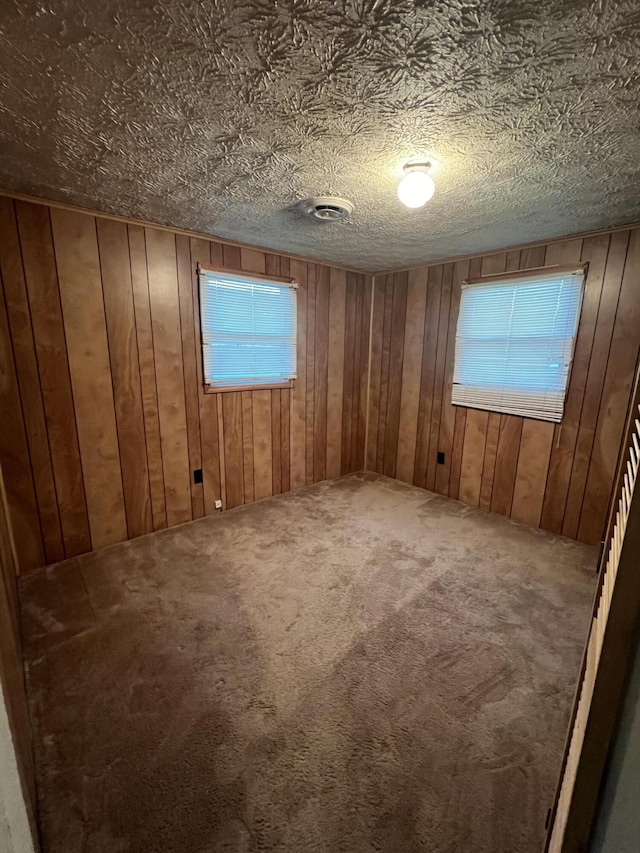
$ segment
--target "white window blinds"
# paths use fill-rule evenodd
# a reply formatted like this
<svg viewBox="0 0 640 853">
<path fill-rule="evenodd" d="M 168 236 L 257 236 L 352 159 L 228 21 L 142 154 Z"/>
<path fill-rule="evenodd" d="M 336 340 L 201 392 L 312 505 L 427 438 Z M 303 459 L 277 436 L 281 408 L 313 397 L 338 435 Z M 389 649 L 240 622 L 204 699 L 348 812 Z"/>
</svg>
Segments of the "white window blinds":
<svg viewBox="0 0 640 853">
<path fill-rule="evenodd" d="M 463 285 L 457 329 L 452 397 L 453 404 L 559 422 L 562 418 L 567 385 L 582 298 L 584 270 L 551 270 L 541 273 Z"/>
<path fill-rule="evenodd" d="M 201 269 L 199 275 L 204 374 L 205 383 L 213 387 L 258 386 L 284 383 L 296 376 L 296 287 L 291 284 L 274 282 L 237 274 L 217 272 Z"/>
</svg>

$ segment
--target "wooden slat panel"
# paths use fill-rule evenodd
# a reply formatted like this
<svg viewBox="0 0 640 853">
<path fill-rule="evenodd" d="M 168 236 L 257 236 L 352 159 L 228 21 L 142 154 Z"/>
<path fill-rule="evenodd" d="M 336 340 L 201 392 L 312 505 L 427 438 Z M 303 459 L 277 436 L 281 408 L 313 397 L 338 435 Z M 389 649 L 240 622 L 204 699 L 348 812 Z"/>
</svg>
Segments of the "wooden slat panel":
<svg viewBox="0 0 640 853">
<path fill-rule="evenodd" d="M 67 353 L 48 209 L 42 206 L 18 202 L 16 208 L 27 289 L 49 444 L 65 552 L 66 558 L 91 550 L 91 543 Z"/>
<path fill-rule="evenodd" d="M 0 409 L 2 413 L 0 420 L 0 452 L 7 477 L 7 493 L 10 504 L 10 521 L 14 530 L 20 570 L 28 570 L 43 564 L 44 553 L 34 485 L 18 386 L 5 303 L 0 289 Z"/>
<path fill-rule="evenodd" d="M 317 265 L 309 263 L 308 267 L 307 290 L 306 352 L 306 390 L 305 427 L 305 484 L 314 483 L 314 417 L 315 395 L 314 381 L 315 375 L 315 338 L 316 316 L 316 287 Z"/>
<path fill-rule="evenodd" d="M 351 420 L 350 427 L 351 431 L 350 444 L 349 471 L 354 472 L 360 467 L 358 461 L 358 435 L 362 430 L 363 426 L 360 422 L 360 398 L 362 342 L 363 296 L 363 284 L 362 277 L 352 273 L 348 273 L 346 278 L 353 278 L 356 298 L 355 303 L 355 325 L 353 339 L 353 382 L 351 390 Z"/>
<path fill-rule="evenodd" d="M 520 417 L 510 416 L 502 416 L 501 420 L 497 447 L 490 507 L 493 512 L 504 515 L 510 516 L 513 499 L 521 438 L 524 419 Z"/>
<path fill-rule="evenodd" d="M 386 426 L 389 384 L 389 372 L 393 311 L 393 298 L 395 286 L 395 276 L 389 274 L 385 279 L 384 316 L 382 342 L 381 375 L 378 432 L 378 447 L 376 461 L 376 472 L 383 473 L 384 468 L 384 458 L 386 435 Z"/>
<path fill-rule="evenodd" d="M 427 279 L 427 291 L 420 391 L 420 399 L 414 468 L 414 484 L 425 488 L 429 455 L 430 429 L 432 415 L 436 365 L 442 277 L 442 265 L 428 268 Z"/>
<path fill-rule="evenodd" d="M 574 353 L 574 358 L 566 397 L 563 421 L 555 427 L 542 513 L 540 526 L 557 533 L 561 532 L 567 497 L 584 388 L 590 358 L 601 288 L 602 275 L 597 276 L 597 270 L 590 270 L 587 278 Z M 582 253 L 582 241 L 578 240 L 549 247 L 546 257 L 546 263 L 568 264 L 580 261 Z"/>
<path fill-rule="evenodd" d="M 346 274 L 345 319 L 344 356 L 342 423 L 341 472 L 343 474 L 350 472 L 352 455 L 353 420 L 354 414 L 353 408 L 354 362 L 356 311 L 357 298 L 355 280 L 352 275 Z"/>
<path fill-rule="evenodd" d="M 488 425 L 488 412 L 469 408 L 467 412 L 466 423 L 462 453 L 459 495 L 460 500 L 472 506 L 478 506 L 479 504 L 485 448 Z"/>
<path fill-rule="evenodd" d="M 328 386 L 329 332 L 329 313 L 330 291 L 329 269 L 325 266 L 318 266 L 316 282 L 315 319 L 315 354 L 313 383 L 314 387 L 313 446 L 313 474 L 315 482 L 326 479 L 328 422 L 327 415 Z"/>
<path fill-rule="evenodd" d="M 358 471 L 365 468 L 367 425 L 368 391 L 369 381 L 369 347 L 371 316 L 371 302 L 372 294 L 370 277 L 360 276 L 360 285 L 362 290 L 361 321 L 360 352 L 359 383 L 356 392 L 358 396 L 357 406 L 358 410 L 358 422 L 355 453 L 354 470 Z"/>
<path fill-rule="evenodd" d="M 306 377 L 307 373 L 306 360 L 306 327 L 307 305 L 307 264 L 292 260 L 290 266 L 290 275 L 298 283 L 297 298 L 297 316 L 297 378 L 291 391 L 290 420 L 290 454 L 291 458 L 290 477 L 290 488 L 295 489 L 305 484 L 306 470 Z"/>
<path fill-rule="evenodd" d="M 208 515 L 216 512 L 215 501 L 219 499 L 224 500 L 224 490 L 222 486 L 224 471 L 221 448 L 222 444 L 218 429 L 220 401 L 218 395 L 204 393 L 203 365 L 200 320 L 199 293 L 199 285 L 196 265 L 210 263 L 214 266 L 219 266 L 214 257 L 216 251 L 221 252 L 221 245 L 193 238 L 190 241 L 194 335 L 196 355 L 195 362 L 200 429 L 201 459 L 203 471 L 203 484 L 204 512 Z"/>
<path fill-rule="evenodd" d="M 222 399 L 223 439 L 224 443 L 226 508 L 231 508 L 242 505 L 244 501 L 244 487 L 242 428 L 242 407 L 241 392 L 227 392 L 220 395 Z"/>
<path fill-rule="evenodd" d="M 395 276 L 393 295 L 389 351 L 389 361 L 387 403 L 383 473 L 388 476 L 395 477 L 398 451 L 399 429 L 403 367 L 404 340 L 406 319 L 408 278 L 406 273 Z"/>
<path fill-rule="evenodd" d="M 450 465 L 451 465 L 449 483 L 449 496 L 454 499 L 459 499 L 459 495 L 464 439 L 466 428 L 467 408 L 455 406 L 455 418 Z"/>
<path fill-rule="evenodd" d="M 610 351 L 623 273 L 629 242 L 630 232 L 622 231 L 611 234 L 604 272 L 604 277 L 588 374 L 586 378 L 584 396 L 572 467 L 571 477 L 562 530 L 563 534 L 572 538 L 577 536 L 584 495 L 605 377 Z"/>
<path fill-rule="evenodd" d="M 455 361 L 455 343 L 462 282 L 468 275 L 469 267 L 468 261 L 453 263 L 448 326 L 447 332 L 443 390 L 437 450 L 443 452 L 445 456 L 445 462 L 437 465 L 435 479 L 435 491 L 445 496 L 449 494 L 452 465 L 452 453 L 456 416 L 456 407 L 451 404 L 454 365 Z"/>
<path fill-rule="evenodd" d="M 238 271 L 242 269 L 242 254 L 240 246 L 234 246 L 223 243 L 222 245 L 221 243 L 223 266 L 232 270 Z"/>
<path fill-rule="evenodd" d="M 273 492 L 272 447 L 271 394 L 269 390 L 253 391 L 253 424 L 254 446 L 254 468 L 255 500 L 270 496 Z"/>
<path fill-rule="evenodd" d="M 248 272 L 255 272 L 261 274 L 265 274 L 266 270 L 266 264 L 265 253 L 262 251 L 242 247 L 240 252 L 241 258 L 241 270 Z"/>
<path fill-rule="evenodd" d="M 511 517 L 535 527 L 539 526 L 546 482 L 547 471 L 554 431 L 554 423 L 526 419 L 523 424 L 515 486 L 511 513 Z"/>
<path fill-rule="evenodd" d="M 637 296 L 640 277 L 640 229 L 634 229 L 630 236 L 611 345 L 611 351 L 605 379 L 578 532 L 578 539 L 593 544 L 599 542 L 603 531 L 623 429 L 629 403 L 629 393 L 636 367 L 640 342 L 640 301 Z"/>
<path fill-rule="evenodd" d="M 20 402 L 26 430 L 29 455 L 27 461 L 32 470 L 44 550 L 42 557 L 47 563 L 63 559 L 65 555 L 50 452 L 48 435 L 43 403 L 29 306 L 13 202 L 7 198 L 0 198 L 0 277 L 2 281 L 10 331 L 6 336 L 7 345 L 12 344 L 13 354 L 20 393 Z"/>
<path fill-rule="evenodd" d="M 445 379 L 445 372 L 450 316 L 451 293 L 453 272 L 453 264 L 445 264 L 442 268 L 441 299 L 438 326 L 438 338 L 434 380 L 434 388 L 430 435 L 429 440 L 429 452 L 427 461 L 426 488 L 431 491 L 435 491 L 435 486 L 437 462 L 437 454 L 440 449 L 439 444 L 440 425 Z"/>
<path fill-rule="evenodd" d="M 281 412 L 280 416 L 281 434 L 281 487 L 283 492 L 289 491 L 290 485 L 290 411 L 291 391 L 287 389 L 280 391 L 280 400 Z"/>
<path fill-rule="evenodd" d="M 396 471 L 397 478 L 409 484 L 413 482 L 419 406 L 420 385 L 426 306 L 427 288 L 422 271 L 413 270 L 408 273 L 403 368 L 401 383 L 401 394 Z"/>
<path fill-rule="evenodd" d="M 346 272 L 331 268 L 330 272 L 329 321 L 328 333 L 329 337 L 328 349 L 327 416 L 326 477 L 331 478 L 339 476 L 341 464 L 343 392 L 344 372 L 344 350 L 346 295 Z"/>
<path fill-rule="evenodd" d="M 485 509 L 490 509 L 495 472 L 495 466 L 501 421 L 500 413 L 490 412 L 488 421 L 487 436 L 484 455 L 482 476 L 479 500 L 479 507 Z"/>
<path fill-rule="evenodd" d="M 54 208 L 51 212 L 52 227 L 76 419 L 92 544 L 94 549 L 127 539 L 127 532 L 120 455 L 117 433 L 97 239 L 95 218 L 86 215 Z"/>
<path fill-rule="evenodd" d="M 204 483 L 194 483 L 193 471 L 203 467 L 201 441 L 199 401 L 202 386 L 198 380 L 197 360 L 199 353 L 196 348 L 194 316 L 192 269 L 189 238 L 177 234 L 176 241 L 177 268 L 184 380 L 188 450 L 189 456 L 192 515 L 194 519 L 202 517 L 205 513 L 204 498 Z"/>
<path fill-rule="evenodd" d="M 381 276 L 374 277 L 371 333 L 370 370 L 370 382 L 368 416 L 368 426 L 366 456 L 366 469 L 376 471 L 376 463 L 378 443 L 378 427 L 379 423 L 382 345 L 385 290 L 385 279 Z M 345 372 L 347 366 L 345 361 Z"/>
<path fill-rule="evenodd" d="M 192 519 L 191 496 L 191 478 L 189 465 L 184 382 L 175 237 L 170 233 L 147 227 L 145 231 L 154 352 L 167 519 L 169 527 Z"/>
<path fill-rule="evenodd" d="M 271 391 L 271 444 L 272 466 L 272 494 L 280 494 L 282 491 L 282 446 L 281 423 L 281 389 L 275 389 Z"/>
<path fill-rule="evenodd" d="M 242 426 L 243 472 L 243 493 L 244 495 L 243 502 L 247 503 L 251 502 L 255 499 L 254 476 L 254 441 L 253 418 L 253 408 L 254 394 L 250 391 L 242 391 L 241 396 Z"/>
<path fill-rule="evenodd" d="M 97 219 L 97 229 L 112 380 L 128 534 L 129 539 L 153 531 L 140 377 L 127 228 L 124 223 L 106 219 Z"/>
<path fill-rule="evenodd" d="M 149 287 L 144 232 L 141 227 L 130 225 L 128 229 L 129 247 L 140 376 L 146 444 L 147 466 L 148 470 L 153 526 L 154 531 L 167 527 L 167 519 L 158 410 L 157 392 L 149 295 Z"/>
</svg>

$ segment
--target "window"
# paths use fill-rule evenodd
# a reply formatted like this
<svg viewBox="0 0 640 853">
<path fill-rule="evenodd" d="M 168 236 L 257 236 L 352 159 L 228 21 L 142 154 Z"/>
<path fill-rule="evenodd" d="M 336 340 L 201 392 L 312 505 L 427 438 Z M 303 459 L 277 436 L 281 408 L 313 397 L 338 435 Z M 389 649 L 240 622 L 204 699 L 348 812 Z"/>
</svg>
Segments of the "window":
<svg viewBox="0 0 640 853">
<path fill-rule="evenodd" d="M 205 385 L 214 390 L 237 388 L 287 386 L 296 375 L 296 286 L 291 282 L 267 280 L 256 276 L 213 271 L 201 267 L 199 271 L 200 301 L 204 375 Z"/>
<path fill-rule="evenodd" d="M 585 270 L 556 268 L 528 274 L 514 274 L 470 281 L 463 285 L 457 328 L 452 403 L 472 407 L 558 422 L 562 419 L 565 397 L 582 299 Z"/>
</svg>

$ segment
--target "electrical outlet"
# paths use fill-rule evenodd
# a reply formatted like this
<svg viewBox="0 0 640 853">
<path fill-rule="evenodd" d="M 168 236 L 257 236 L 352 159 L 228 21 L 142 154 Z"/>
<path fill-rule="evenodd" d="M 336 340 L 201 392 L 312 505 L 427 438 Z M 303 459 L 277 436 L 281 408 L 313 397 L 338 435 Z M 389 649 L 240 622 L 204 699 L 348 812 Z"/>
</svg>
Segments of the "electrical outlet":
<svg viewBox="0 0 640 853">
<path fill-rule="evenodd" d="M 218 500 L 215 500 L 215 508 L 217 509 L 221 509 L 222 507 L 222 502 L 220 499 L 216 499 Z"/>
<path fill-rule="evenodd" d="M 438 450 L 437 455 L 437 464 L 445 464 L 445 453 Z"/>
</svg>

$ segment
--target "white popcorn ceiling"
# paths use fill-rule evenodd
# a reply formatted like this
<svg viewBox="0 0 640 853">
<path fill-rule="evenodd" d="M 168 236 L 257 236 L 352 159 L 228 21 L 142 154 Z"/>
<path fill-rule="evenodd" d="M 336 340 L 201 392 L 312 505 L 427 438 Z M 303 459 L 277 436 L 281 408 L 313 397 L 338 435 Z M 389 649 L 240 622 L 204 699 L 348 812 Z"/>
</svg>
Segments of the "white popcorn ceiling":
<svg viewBox="0 0 640 853">
<path fill-rule="evenodd" d="M 639 166 L 640 4 L 635 0 L 564 2 L 560 0 L 241 0 L 42 0 L 36 3 L 3 1 L 0 22 L 0 187 L 369 270 L 396 268 L 428 261 L 640 220 Z M 405 159 L 426 153 L 440 160 L 435 198 L 423 209 L 410 211 L 397 200 L 396 189 Z M 338 194 L 354 201 L 355 211 L 349 223 L 325 224 L 305 220 L 293 205 L 314 194 Z"/>
</svg>

